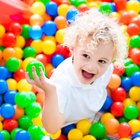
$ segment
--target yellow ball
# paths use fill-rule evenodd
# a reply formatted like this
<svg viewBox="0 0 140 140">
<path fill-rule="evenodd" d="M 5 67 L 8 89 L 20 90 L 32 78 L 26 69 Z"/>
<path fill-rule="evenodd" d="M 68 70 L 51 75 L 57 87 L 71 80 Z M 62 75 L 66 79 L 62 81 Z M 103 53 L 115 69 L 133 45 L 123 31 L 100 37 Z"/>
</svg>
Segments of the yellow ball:
<svg viewBox="0 0 140 140">
<path fill-rule="evenodd" d="M 126 98 L 123 102 L 124 107 L 131 105 L 135 105 L 136 106 L 135 100 L 134 102 L 131 98 Z"/>
<path fill-rule="evenodd" d="M 82 134 L 81 130 L 75 128 L 75 129 L 70 130 L 68 134 L 68 140 L 82 140 L 83 136 L 83 132 Z"/>
<path fill-rule="evenodd" d="M 17 90 L 17 81 L 14 79 L 10 78 L 6 80 L 8 85 L 8 90 Z"/>
<path fill-rule="evenodd" d="M 83 137 L 82 140 L 95 140 L 97 139 L 93 136 L 91 135 L 87 135 Z"/>
<path fill-rule="evenodd" d="M 134 86 L 129 90 L 129 95 L 132 100 L 135 101 L 140 101 L 140 87 Z"/>
<path fill-rule="evenodd" d="M 21 59 L 22 59 L 23 55 L 23 51 L 22 48 L 18 47 L 14 47 L 15 53 L 16 53 L 15 56 L 16 58 Z"/>
<path fill-rule="evenodd" d="M 132 140 L 129 138 L 121 138 L 118 140 Z"/>
<path fill-rule="evenodd" d="M 39 126 L 43 127 L 41 126 L 43 126 L 41 119 L 41 117 L 39 116 L 37 117 L 32 119 L 33 124 Z"/>
<path fill-rule="evenodd" d="M 43 36 L 43 40 L 45 41 L 46 40 L 50 40 L 54 42 L 55 44 L 56 41 L 54 36 Z"/>
<path fill-rule="evenodd" d="M 103 123 L 103 124 L 108 120 L 115 117 L 114 116 L 114 115 L 108 112 L 107 112 L 103 114 L 100 119 L 101 123 Z"/>
<path fill-rule="evenodd" d="M 3 121 L 4 119 L 0 114 L 0 121 Z"/>
<path fill-rule="evenodd" d="M 96 2 L 92 2 L 94 1 L 90 0 L 87 4 L 88 7 L 91 8 L 99 8 L 99 4 Z"/>
<path fill-rule="evenodd" d="M 59 31 L 58 29 L 55 35 L 56 42 L 60 43 L 58 44 L 63 44 L 64 32 L 66 31 L 64 29 L 60 29 Z"/>
<path fill-rule="evenodd" d="M 82 120 L 78 121 L 76 125 L 77 129 L 78 129 L 82 131 L 83 135 L 87 135 L 89 132 L 89 131 L 91 124 L 89 120 Z"/>
<path fill-rule="evenodd" d="M 45 40 L 44 42 L 43 40 L 42 46 L 42 50 L 45 54 L 49 55 L 53 54 L 56 50 L 56 43 L 55 43 L 51 40 Z"/>
<path fill-rule="evenodd" d="M 0 37 L 1 37 L 5 34 L 5 30 L 4 26 L 0 24 Z"/>
<path fill-rule="evenodd" d="M 27 82 L 26 79 L 21 79 L 18 83 L 17 88 L 19 92 L 26 91 L 24 92 L 28 91 L 31 91 L 32 89 L 32 85 Z"/>
<path fill-rule="evenodd" d="M 25 42 L 26 42 L 24 38 L 25 37 L 19 36 L 17 36 L 16 39 L 15 47 L 18 47 L 23 48 L 25 46 Z"/>
<path fill-rule="evenodd" d="M 42 51 L 42 40 L 34 40 L 31 42 L 31 46 L 35 49 L 37 53 L 41 53 Z"/>
<path fill-rule="evenodd" d="M 137 12 L 138 14 L 140 11 L 140 2 L 139 2 L 136 0 L 131 0 L 126 3 L 126 7 L 127 11 L 131 11 L 132 10 Z"/>
<path fill-rule="evenodd" d="M 61 130 L 60 130 L 54 134 L 50 134 L 50 137 L 54 140 L 60 137 L 61 133 Z"/>
<path fill-rule="evenodd" d="M 0 130 L 3 130 L 3 125 L 1 121 L 0 122 Z"/>
<path fill-rule="evenodd" d="M 58 15 L 66 17 L 66 15 L 67 13 L 70 8 L 71 7 L 67 4 L 61 4 L 60 6 L 59 4 L 58 11 Z"/>
<path fill-rule="evenodd" d="M 131 119 L 128 123 L 130 126 L 132 130 L 132 134 L 133 134 L 140 131 L 140 120 L 134 119 L 132 121 Z"/>
<path fill-rule="evenodd" d="M 34 14 L 44 15 L 46 10 L 45 5 L 41 2 L 34 2 L 31 7 L 31 12 Z"/>
</svg>

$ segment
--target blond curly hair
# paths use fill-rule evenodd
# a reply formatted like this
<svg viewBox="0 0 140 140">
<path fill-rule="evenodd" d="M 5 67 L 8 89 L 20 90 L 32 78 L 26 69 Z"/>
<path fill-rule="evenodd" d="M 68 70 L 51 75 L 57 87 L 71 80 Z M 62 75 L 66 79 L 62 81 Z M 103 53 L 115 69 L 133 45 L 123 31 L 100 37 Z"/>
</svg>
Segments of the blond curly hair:
<svg viewBox="0 0 140 140">
<path fill-rule="evenodd" d="M 118 62 L 122 64 L 125 57 L 126 59 L 128 50 L 127 46 L 127 42 L 125 38 L 125 36 L 120 25 L 114 21 L 107 15 L 105 15 L 98 11 L 98 9 L 93 9 L 93 8 L 89 10 L 83 13 L 82 13 L 76 17 L 74 22 L 70 24 L 70 26 L 65 29 L 64 42 L 65 45 L 68 46 L 72 54 L 72 50 L 76 47 L 77 41 L 80 43 L 81 43 L 87 39 L 87 37 L 91 37 L 91 39 L 90 43 L 88 43 L 86 47 L 89 49 L 91 49 L 99 46 L 97 45 L 102 41 L 109 42 L 107 41 L 112 41 L 116 50 L 115 54 L 113 59 Z"/>
</svg>

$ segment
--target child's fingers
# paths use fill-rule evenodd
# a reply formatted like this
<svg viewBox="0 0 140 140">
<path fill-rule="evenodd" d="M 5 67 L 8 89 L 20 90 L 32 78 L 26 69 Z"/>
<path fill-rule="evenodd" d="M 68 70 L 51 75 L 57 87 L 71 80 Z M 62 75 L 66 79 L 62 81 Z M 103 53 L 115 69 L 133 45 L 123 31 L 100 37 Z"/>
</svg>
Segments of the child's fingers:
<svg viewBox="0 0 140 140">
<path fill-rule="evenodd" d="M 36 73 L 36 69 L 33 65 L 32 69 L 32 73 L 34 81 L 38 81 L 39 79 L 37 74 Z"/>
<path fill-rule="evenodd" d="M 40 67 L 39 66 L 40 74 L 40 79 L 42 80 L 46 78 L 42 68 Z"/>
<path fill-rule="evenodd" d="M 31 78 L 30 80 L 29 73 L 27 71 L 25 74 L 25 77 L 28 83 L 33 84 L 34 82 Z"/>
</svg>

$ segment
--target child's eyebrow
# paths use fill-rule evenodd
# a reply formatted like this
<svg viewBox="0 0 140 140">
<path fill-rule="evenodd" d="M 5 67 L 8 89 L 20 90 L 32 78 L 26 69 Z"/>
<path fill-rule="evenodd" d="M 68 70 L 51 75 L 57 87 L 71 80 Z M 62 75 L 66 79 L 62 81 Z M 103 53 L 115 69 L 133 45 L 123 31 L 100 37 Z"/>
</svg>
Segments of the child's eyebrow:
<svg viewBox="0 0 140 140">
<path fill-rule="evenodd" d="M 107 61 L 109 61 L 109 59 L 104 57 L 101 57 L 101 59 L 103 59 Z"/>
</svg>

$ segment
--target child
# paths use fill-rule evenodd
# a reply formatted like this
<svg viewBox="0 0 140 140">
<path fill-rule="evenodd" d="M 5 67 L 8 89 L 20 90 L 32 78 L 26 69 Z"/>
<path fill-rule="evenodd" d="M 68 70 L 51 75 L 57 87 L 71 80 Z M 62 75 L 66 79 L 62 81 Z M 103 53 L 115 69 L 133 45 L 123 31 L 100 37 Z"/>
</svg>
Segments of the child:
<svg viewBox="0 0 140 140">
<path fill-rule="evenodd" d="M 72 123 L 75 123 L 80 120 L 85 119 L 89 119 L 94 118 L 95 114 L 100 110 L 104 103 L 106 99 L 107 95 L 106 87 L 110 79 L 113 69 L 112 61 L 117 61 L 122 63 L 127 53 L 126 43 L 122 32 L 119 26 L 107 16 L 104 15 L 94 9 L 91 9 L 80 15 L 78 15 L 74 22 L 66 29 L 65 34 L 64 40 L 64 44 L 68 46 L 71 52 L 71 57 L 66 59 L 59 65 L 50 78 L 50 79 L 46 78 L 41 68 L 40 71 L 41 75 L 40 78 L 36 75 L 35 68 L 32 68 L 34 80 L 30 79 L 28 74 L 26 75 L 27 81 L 31 84 L 35 85 L 41 89 L 45 92 L 45 99 L 42 112 L 42 121 L 45 129 L 50 133 L 54 133 L 61 129 L 62 127 Z"/>
</svg>

